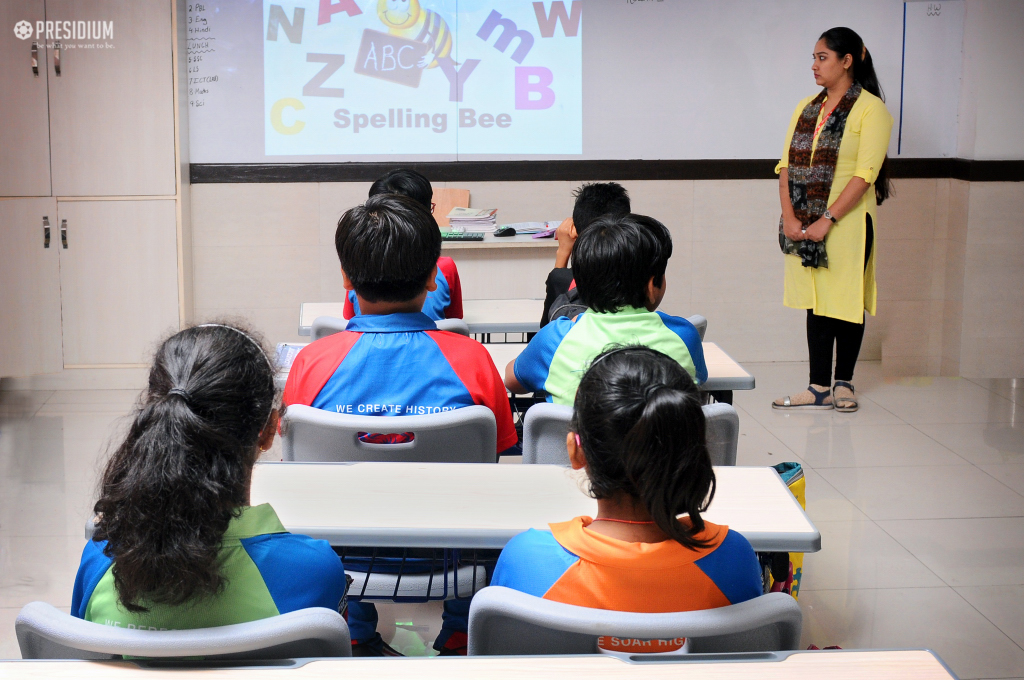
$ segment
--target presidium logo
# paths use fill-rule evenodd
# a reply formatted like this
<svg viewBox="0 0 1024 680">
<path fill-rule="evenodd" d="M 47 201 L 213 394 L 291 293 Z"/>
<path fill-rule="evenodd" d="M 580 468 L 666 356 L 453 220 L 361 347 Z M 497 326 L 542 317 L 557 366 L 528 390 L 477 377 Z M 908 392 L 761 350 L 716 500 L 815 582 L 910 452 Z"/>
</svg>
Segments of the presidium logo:
<svg viewBox="0 0 1024 680">
<path fill-rule="evenodd" d="M 84 41 L 96 41 L 113 40 L 113 21 L 37 21 L 34 27 L 29 21 L 21 20 L 14 25 L 15 36 L 21 40 L 27 40 L 35 35 L 36 40 L 48 40 L 65 41 L 69 40 Z M 113 44 L 105 43 L 91 43 L 65 46 L 94 47 L 105 47 L 112 48 Z"/>
</svg>

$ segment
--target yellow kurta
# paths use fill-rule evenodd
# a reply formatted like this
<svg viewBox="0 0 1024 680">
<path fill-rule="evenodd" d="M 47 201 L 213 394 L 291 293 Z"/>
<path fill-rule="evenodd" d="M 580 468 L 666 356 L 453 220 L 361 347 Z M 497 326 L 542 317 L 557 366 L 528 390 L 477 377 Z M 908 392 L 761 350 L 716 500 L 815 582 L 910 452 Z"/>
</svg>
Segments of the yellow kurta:
<svg viewBox="0 0 1024 680">
<path fill-rule="evenodd" d="M 803 267 L 799 256 L 786 254 L 784 305 L 788 307 L 813 310 L 816 315 L 831 317 L 855 323 L 862 323 L 864 310 L 874 316 L 876 309 L 875 265 L 878 239 L 877 205 L 873 185 L 888 148 L 893 119 L 880 99 L 864 90 L 850 111 L 840 146 L 828 205 L 833 204 L 853 177 L 860 177 L 871 185 L 855 207 L 834 225 L 825 239 L 829 265 L 827 269 Z M 782 158 L 776 169 L 776 173 L 787 167 L 792 137 L 801 112 L 816 95 L 803 99 L 797 106 L 790 121 Z M 868 266 L 864 267 L 867 215 L 871 215 L 875 238 Z"/>
</svg>

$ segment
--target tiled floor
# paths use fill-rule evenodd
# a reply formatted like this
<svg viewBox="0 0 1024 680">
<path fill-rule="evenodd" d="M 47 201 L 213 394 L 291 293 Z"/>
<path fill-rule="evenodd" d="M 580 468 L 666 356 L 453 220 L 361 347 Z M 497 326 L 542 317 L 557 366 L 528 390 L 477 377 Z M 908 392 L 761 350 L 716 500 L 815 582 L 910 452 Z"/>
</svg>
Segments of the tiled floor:
<svg viewBox="0 0 1024 680">
<path fill-rule="evenodd" d="M 805 364 L 749 364 L 759 389 L 735 394 L 741 421 L 740 465 L 767 465 L 793 459 L 806 467 L 808 512 L 822 532 L 822 552 L 806 556 L 800 601 L 804 614 L 804 644 L 856 647 L 928 647 L 937 651 L 961 678 L 1024 678 L 1024 380 L 909 379 L 882 380 L 878 364 L 864 363 L 858 369 L 857 383 L 862 407 L 858 413 L 784 413 L 771 410 L 770 399 L 800 389 L 806 378 Z M 124 390 L 0 392 L 0 659 L 19 656 L 12 624 L 20 606 L 36 598 L 67 608 L 99 467 L 110 444 L 123 427 L 137 393 Z M 423 654 L 440 624 L 440 606 L 435 605 L 381 605 L 381 632 L 408 653 Z"/>
</svg>

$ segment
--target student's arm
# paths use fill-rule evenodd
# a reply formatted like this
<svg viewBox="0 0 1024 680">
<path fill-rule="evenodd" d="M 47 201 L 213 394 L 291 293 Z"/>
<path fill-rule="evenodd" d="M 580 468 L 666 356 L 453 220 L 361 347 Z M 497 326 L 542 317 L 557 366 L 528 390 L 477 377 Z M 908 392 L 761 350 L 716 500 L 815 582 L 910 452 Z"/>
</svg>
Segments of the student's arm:
<svg viewBox="0 0 1024 680">
<path fill-rule="evenodd" d="M 451 258 L 443 257 L 438 259 L 438 267 L 448 284 L 450 301 L 448 306 L 445 310 L 445 318 L 463 318 L 464 314 L 463 307 L 463 300 L 460 279 L 456 264 Z"/>
<path fill-rule="evenodd" d="M 505 378 L 505 385 L 512 393 L 536 392 L 544 389 L 550 367 L 556 351 L 563 338 L 573 326 L 573 322 L 563 317 L 553 321 L 539 331 L 517 358 L 506 367 Z"/>
<path fill-rule="evenodd" d="M 514 368 L 516 360 L 512 360 L 506 365 L 504 379 L 505 385 L 512 394 L 520 394 L 530 392 L 518 380 L 515 374 Z"/>
<path fill-rule="evenodd" d="M 556 253 L 555 268 L 567 268 L 577 234 L 572 218 L 572 216 L 564 220 L 559 226 L 556 231 L 556 238 L 558 242 L 558 249 Z"/>
</svg>

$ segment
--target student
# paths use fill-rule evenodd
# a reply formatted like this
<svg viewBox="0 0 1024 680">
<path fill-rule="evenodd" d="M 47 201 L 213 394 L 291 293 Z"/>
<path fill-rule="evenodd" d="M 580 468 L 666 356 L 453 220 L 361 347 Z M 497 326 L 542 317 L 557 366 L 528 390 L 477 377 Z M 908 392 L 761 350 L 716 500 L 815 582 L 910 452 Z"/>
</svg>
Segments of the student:
<svg viewBox="0 0 1024 680">
<path fill-rule="evenodd" d="M 490 584 L 508 587 L 545 599 L 584 607 L 631 612 L 676 612 L 716 608 L 749 600 L 762 594 L 761 572 L 754 552 L 745 537 L 725 527 L 707 522 L 701 516 L 715 495 L 715 476 L 706 446 L 705 423 L 699 392 L 688 373 L 672 358 L 645 346 L 618 346 L 599 355 L 581 379 L 567 443 L 572 468 L 585 470 L 597 505 L 596 518 L 582 517 L 549 525 L 550 531 L 529 530 L 513 538 L 501 553 Z M 680 648 L 680 641 L 656 641 L 642 651 L 668 652 Z M 616 650 L 611 638 L 601 638 L 601 648 Z M 637 651 L 625 640 L 626 651 Z"/>
<path fill-rule="evenodd" d="M 99 518 L 94 537 L 85 547 L 74 586 L 71 613 L 78 618 L 115 627 L 162 630 L 214 627 L 251 621 L 309 607 L 344 610 L 346 579 L 342 563 L 327 542 L 287 532 L 269 504 L 250 506 L 250 479 L 258 455 L 271 447 L 279 419 L 272 363 L 257 336 L 230 325 L 204 324 L 180 332 L 167 339 L 157 351 L 148 384 L 127 436 L 106 465 L 94 510 Z"/>
<path fill-rule="evenodd" d="M 428 293 L 422 309 L 423 313 L 435 320 L 463 317 L 463 310 L 461 284 L 456 264 L 451 258 L 442 256 L 437 258 L 436 290 L 432 290 Z M 431 184 L 422 174 L 410 169 L 397 169 L 391 171 L 373 183 L 369 191 L 370 197 L 380 194 L 398 194 L 410 197 L 422 205 L 433 215 L 434 210 L 433 195 Z M 361 313 L 355 290 L 347 292 L 343 315 L 346 320 Z"/>
<path fill-rule="evenodd" d="M 666 266 L 672 251 L 671 237 L 665 226 L 653 218 L 637 215 L 615 217 L 608 215 L 593 222 L 574 245 L 574 274 L 581 301 L 589 310 L 573 318 L 558 318 L 540 330 L 519 356 L 506 367 L 505 384 L 514 393 L 544 391 L 554 403 L 571 405 L 581 376 L 591 360 L 609 344 L 636 343 L 656 349 L 675 359 L 701 384 L 708 378 L 699 333 L 688 320 L 656 311 L 666 291 Z"/>
<path fill-rule="evenodd" d="M 540 327 L 546 326 L 551 319 L 570 314 L 556 313 L 570 309 L 580 309 L 573 283 L 573 271 L 568 265 L 575 241 L 596 219 L 606 214 L 619 216 L 630 213 L 630 200 L 627 192 L 619 183 L 586 183 L 574 191 L 575 202 L 572 217 L 563 221 L 556 233 L 559 245 L 556 254 L 555 268 L 550 272 L 546 281 L 546 295 Z"/>
<path fill-rule="evenodd" d="M 494 413 L 497 426 L 497 454 L 517 446 L 518 440 L 504 386 L 487 350 L 479 342 L 459 334 L 437 330 L 435 323 L 421 311 L 426 294 L 436 288 L 436 264 L 441 244 L 440 234 L 431 215 L 416 201 L 403 195 L 379 194 L 345 213 L 339 221 L 335 241 L 346 289 L 355 292 L 362 314 L 351 319 L 346 330 L 311 343 L 295 357 L 283 396 L 286 404 L 304 404 L 339 413 L 393 416 L 429 414 L 479 404 L 487 406 Z M 372 604 L 352 602 L 349 609 L 349 623 L 353 639 L 373 652 L 392 654 L 376 632 L 376 611 Z M 453 631 L 447 622 L 434 646 L 440 649 L 450 642 Z M 446 613 L 469 608 L 465 601 L 446 601 Z M 404 435 L 385 435 L 386 443 L 404 441 Z M 461 630 L 449 647 L 466 644 Z M 380 441 L 380 435 L 366 434 L 370 441 Z"/>
</svg>

